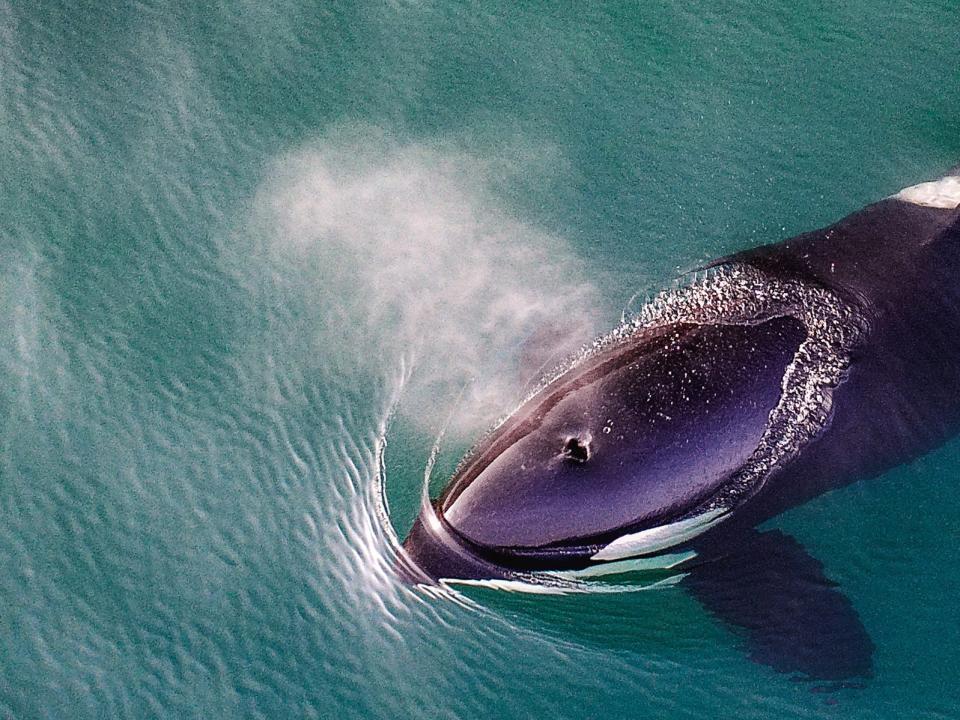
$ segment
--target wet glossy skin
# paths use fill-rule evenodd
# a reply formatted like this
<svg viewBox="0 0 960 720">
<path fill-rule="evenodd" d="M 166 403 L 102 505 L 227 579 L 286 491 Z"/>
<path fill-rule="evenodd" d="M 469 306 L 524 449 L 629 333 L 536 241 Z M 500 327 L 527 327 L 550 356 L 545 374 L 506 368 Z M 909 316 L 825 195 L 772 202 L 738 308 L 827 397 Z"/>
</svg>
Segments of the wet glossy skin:
<svg viewBox="0 0 960 720">
<path fill-rule="evenodd" d="M 596 538 L 634 526 L 656 524 L 711 494 L 751 456 L 764 432 L 769 414 L 780 398 L 782 378 L 806 333 L 796 319 L 781 317 L 753 326 L 711 326 L 677 325 L 631 340 L 626 347 L 616 347 L 564 375 L 530 401 L 488 442 L 488 448 L 463 469 L 439 502 L 442 515 L 452 530 L 478 546 L 522 548 L 589 544 Z"/>
<path fill-rule="evenodd" d="M 777 392 L 786 362 L 802 338 L 782 319 L 752 329 L 710 324 L 669 341 L 656 333 L 592 359 L 546 389 L 505 422 L 454 477 L 434 508 L 449 543 L 457 544 L 459 560 L 430 569 L 434 578 L 448 572 L 471 575 L 519 569 L 584 566 L 598 547 L 627 532 L 677 521 L 730 475 L 731 466 L 749 456 Z M 746 530 L 814 496 L 908 460 L 946 440 L 960 428 L 960 255 L 960 210 L 923 207 L 888 198 L 823 229 L 736 255 L 726 261 L 750 265 L 773 277 L 825 288 L 854 307 L 869 329 L 835 392 L 827 425 L 789 461 L 774 468 L 760 490 L 721 524 Z M 405 544 L 412 559 L 423 554 L 430 541 L 419 521 Z M 472 556 L 487 563 L 481 570 L 461 561 Z M 611 415 L 619 432 L 602 433 Z M 702 553 L 713 543 L 706 537 L 696 543 Z M 590 455 L 585 463 L 575 462 L 585 446 Z M 684 372 L 696 380 L 685 387 Z M 590 380 L 591 373 L 609 378 Z"/>
<path fill-rule="evenodd" d="M 849 307 L 863 331 L 843 357 L 842 374 L 832 381 L 827 417 L 812 435 L 764 470 L 762 480 L 717 523 L 694 536 L 676 534 L 676 528 L 698 513 L 703 498 L 724 490 L 724 480 L 749 457 L 778 394 L 782 374 L 803 337 L 803 328 L 783 318 L 746 329 L 715 322 L 650 332 L 578 365 L 525 405 L 481 444 L 434 506 L 425 508 L 404 543 L 401 570 L 411 582 L 466 578 L 540 581 L 530 570 L 602 568 L 611 548 L 626 540 L 634 555 L 648 555 L 638 537 L 668 536 L 648 554 L 687 552 L 695 558 L 684 562 L 682 585 L 711 612 L 742 631 L 753 658 L 783 672 L 843 682 L 871 676 L 874 645 L 851 603 L 796 540 L 776 530 L 757 531 L 757 525 L 811 498 L 915 458 L 960 432 L 960 165 L 951 171 L 949 183 L 933 183 L 952 192 L 927 205 L 910 195 L 887 198 L 822 229 L 716 261 L 750 267 L 769 279 L 826 291 Z M 812 326 L 845 328 L 836 318 L 812 316 Z"/>
</svg>

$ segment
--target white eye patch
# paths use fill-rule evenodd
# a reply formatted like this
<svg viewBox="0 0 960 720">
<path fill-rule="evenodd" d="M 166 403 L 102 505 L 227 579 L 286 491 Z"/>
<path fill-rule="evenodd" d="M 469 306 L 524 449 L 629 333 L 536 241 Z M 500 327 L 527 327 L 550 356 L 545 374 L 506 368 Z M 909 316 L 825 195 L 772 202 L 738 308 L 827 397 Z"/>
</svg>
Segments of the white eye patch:
<svg viewBox="0 0 960 720">
<path fill-rule="evenodd" d="M 592 556 L 592 560 L 599 561 L 617 560 L 634 556 L 652 553 L 677 545 L 701 534 L 721 520 L 728 511 L 724 509 L 716 509 L 688 519 L 652 528 L 618 538 Z"/>
</svg>

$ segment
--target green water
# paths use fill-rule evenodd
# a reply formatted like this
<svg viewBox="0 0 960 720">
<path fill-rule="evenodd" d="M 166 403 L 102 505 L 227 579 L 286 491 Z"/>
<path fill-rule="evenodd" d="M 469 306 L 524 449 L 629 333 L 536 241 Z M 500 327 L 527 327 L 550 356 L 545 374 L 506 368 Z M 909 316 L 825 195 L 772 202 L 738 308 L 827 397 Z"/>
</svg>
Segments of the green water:
<svg viewBox="0 0 960 720">
<path fill-rule="evenodd" d="M 739 640 L 678 588 L 617 596 L 537 598 L 478 593 L 461 602 L 405 588 L 393 574 L 392 525 L 402 534 L 413 520 L 433 438 L 448 427 L 434 486 L 475 436 L 523 391 L 524 347 L 547 348 L 535 360 L 543 364 L 616 322 L 630 298 L 709 258 L 816 227 L 960 162 L 960 9 L 950 0 L 924 2 L 579 4 L 525 3 L 221 3 L 192 9 L 156 3 L 0 3 L 0 716 L 12 718 L 784 717 L 957 718 L 960 668 L 958 442 L 880 478 L 824 496 L 776 521 L 805 545 L 850 598 L 876 645 L 874 677 L 863 687 L 824 695 L 748 660 Z M 383 480 L 392 522 L 377 513 Z"/>
</svg>

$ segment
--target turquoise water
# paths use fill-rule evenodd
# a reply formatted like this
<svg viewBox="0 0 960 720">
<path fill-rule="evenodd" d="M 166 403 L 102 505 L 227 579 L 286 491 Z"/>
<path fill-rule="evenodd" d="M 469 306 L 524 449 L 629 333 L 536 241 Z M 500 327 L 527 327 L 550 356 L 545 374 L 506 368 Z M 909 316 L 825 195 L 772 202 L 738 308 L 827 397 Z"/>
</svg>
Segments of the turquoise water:
<svg viewBox="0 0 960 720">
<path fill-rule="evenodd" d="M 548 598 L 476 592 L 463 599 L 414 591 L 395 580 L 391 545 L 412 523 L 434 439 L 447 428 L 430 485 L 437 490 L 460 452 L 522 393 L 532 373 L 617 321 L 630 300 L 704 260 L 821 225 L 960 162 L 960 8 L 941 2 L 605 5 L 405 3 L 375 4 L 221 3 L 204 10 L 158 4 L 0 4 L 0 420 L 0 716 L 13 718 L 786 717 L 957 718 L 960 669 L 958 441 L 884 476 L 820 498 L 775 521 L 803 543 L 850 598 L 876 645 L 874 677 L 864 686 L 825 694 L 748 661 L 739 638 L 677 588 L 631 594 Z"/>
</svg>

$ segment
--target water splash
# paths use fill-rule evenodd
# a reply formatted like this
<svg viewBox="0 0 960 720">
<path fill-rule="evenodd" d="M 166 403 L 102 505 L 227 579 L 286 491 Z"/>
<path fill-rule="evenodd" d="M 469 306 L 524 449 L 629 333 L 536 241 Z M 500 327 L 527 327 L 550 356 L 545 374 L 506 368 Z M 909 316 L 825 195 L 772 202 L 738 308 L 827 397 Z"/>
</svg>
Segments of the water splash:
<svg viewBox="0 0 960 720">
<path fill-rule="evenodd" d="M 423 145 L 399 145 L 368 128 L 341 130 L 312 145 L 293 152 L 275 162 L 254 202 L 254 225 L 261 244 L 257 251 L 267 262 L 275 284 L 301 283 L 315 303 L 316 326 L 309 328 L 325 355 L 375 372 L 385 358 L 406 358 L 413 368 L 401 412 L 430 429 L 446 415 L 459 390 L 468 387 L 460 407 L 449 422 L 451 432 L 461 437 L 475 434 L 515 401 L 522 384 L 593 335 L 598 317 L 596 295 L 579 263 L 562 241 L 499 210 L 492 189 L 499 175 L 490 161 L 457 152 L 445 152 Z"/>
</svg>

